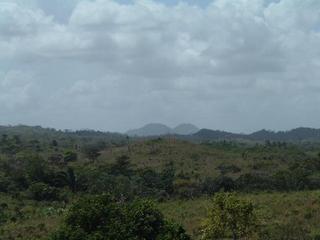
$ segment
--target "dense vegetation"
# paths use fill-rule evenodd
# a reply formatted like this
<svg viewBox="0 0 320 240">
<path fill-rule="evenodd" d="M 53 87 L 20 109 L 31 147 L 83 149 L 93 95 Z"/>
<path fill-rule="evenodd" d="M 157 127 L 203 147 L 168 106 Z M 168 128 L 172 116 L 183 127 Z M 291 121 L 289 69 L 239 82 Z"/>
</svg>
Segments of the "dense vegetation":
<svg viewBox="0 0 320 240">
<path fill-rule="evenodd" d="M 172 136 L 145 140 L 141 139 L 132 139 L 119 134 L 90 131 L 59 131 L 37 127 L 0 127 L 0 239 L 138 239 L 162 240 L 197 239 L 245 238 L 254 239 L 319 239 L 320 187 L 320 145 L 316 142 L 291 142 L 269 141 L 262 142 L 246 141 L 208 141 L 195 144 Z M 279 206 L 286 207 L 284 212 Z"/>
</svg>

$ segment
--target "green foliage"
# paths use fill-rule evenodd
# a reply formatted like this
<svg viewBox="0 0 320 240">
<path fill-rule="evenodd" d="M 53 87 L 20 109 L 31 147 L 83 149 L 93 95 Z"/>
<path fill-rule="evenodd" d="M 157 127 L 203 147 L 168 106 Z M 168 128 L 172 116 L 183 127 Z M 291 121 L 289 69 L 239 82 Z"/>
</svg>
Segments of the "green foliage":
<svg viewBox="0 0 320 240">
<path fill-rule="evenodd" d="M 203 230 L 203 235 L 202 239 L 207 240 L 218 239 L 230 237 L 234 239 L 238 239 L 251 236 L 255 230 L 257 223 L 257 219 L 255 215 L 254 210 L 252 203 L 242 200 L 233 193 L 218 193 L 213 197 L 211 208 L 210 206 L 208 217 L 205 222 Z"/>
<path fill-rule="evenodd" d="M 10 184 L 10 178 L 6 176 L 5 175 L 3 172 L 0 172 L 0 192 L 7 192 Z"/>
<path fill-rule="evenodd" d="M 235 184 L 236 184 L 237 189 L 244 191 L 264 190 L 269 189 L 274 189 L 274 183 L 275 183 L 272 179 L 267 177 L 260 174 L 254 173 L 245 173 L 247 174 L 243 174 L 237 179 Z"/>
<path fill-rule="evenodd" d="M 92 145 L 85 145 L 82 150 L 84 154 L 89 160 L 94 161 L 102 154 L 100 154 L 101 148 L 101 146 L 94 144 L 90 144 Z"/>
<path fill-rule="evenodd" d="M 111 166 L 111 173 L 114 175 L 119 175 L 130 176 L 132 172 L 132 166 L 130 162 L 130 158 L 126 155 L 122 155 L 116 158 L 116 162 Z"/>
<path fill-rule="evenodd" d="M 232 178 L 225 176 L 220 176 L 214 179 L 209 177 L 206 178 L 202 181 L 200 186 L 202 193 L 207 194 L 213 194 L 220 191 L 226 191 L 226 192 L 234 190 L 236 187 L 236 185 Z"/>
<path fill-rule="evenodd" d="M 175 170 L 173 162 L 170 162 L 170 163 L 166 165 L 164 169 L 161 173 L 161 177 L 163 188 L 168 194 L 172 194 L 174 190 L 174 186 L 175 174 Z"/>
<path fill-rule="evenodd" d="M 28 189 L 29 194 L 32 199 L 39 201 L 51 201 L 58 200 L 60 199 L 59 190 L 56 188 L 48 185 L 44 183 L 39 182 L 37 183 L 31 184 Z"/>
<path fill-rule="evenodd" d="M 295 217 L 288 222 L 286 223 L 280 223 L 274 224 L 263 230 L 259 232 L 259 238 L 262 239 L 283 240 L 309 240 L 316 239 L 316 235 L 314 239 L 311 237 L 309 228 L 304 225 L 300 220 Z"/>
<path fill-rule="evenodd" d="M 7 204 L 0 204 L 0 225 L 6 222 L 8 218 L 7 210 L 8 206 Z"/>
<path fill-rule="evenodd" d="M 54 184 L 57 186 L 63 187 L 64 186 L 68 186 L 70 190 L 74 193 L 78 190 L 81 189 L 81 181 L 76 175 L 73 169 L 74 168 L 68 167 L 66 171 L 58 172 L 55 177 Z"/>
<path fill-rule="evenodd" d="M 127 205 L 125 209 L 125 214 L 129 221 L 125 224 L 129 225 L 127 227 L 130 232 L 130 236 L 140 239 L 151 240 L 157 239 L 163 229 L 164 225 L 164 221 L 162 213 L 158 210 L 155 207 L 152 202 L 146 201 L 137 200 L 132 203 Z"/>
<path fill-rule="evenodd" d="M 64 162 L 68 163 L 69 162 L 73 162 L 78 160 L 78 154 L 72 151 L 66 151 L 64 154 Z"/>
<path fill-rule="evenodd" d="M 65 219 L 64 223 L 57 232 L 50 239 L 57 240 L 93 239 L 98 240 L 111 240 L 115 239 L 120 240 L 188 240 L 188 237 L 180 226 L 169 224 L 165 221 L 163 215 L 154 206 L 151 202 L 144 200 L 137 200 L 131 203 L 125 203 L 114 199 L 108 195 L 103 195 L 94 197 L 88 197 L 80 200 L 72 206 Z"/>
<path fill-rule="evenodd" d="M 22 154 L 19 156 L 21 159 L 21 161 L 26 163 L 26 173 L 30 182 L 38 182 L 42 181 L 44 182 L 49 179 L 47 177 L 47 172 L 48 168 L 46 163 L 39 155 L 35 154 Z"/>
<path fill-rule="evenodd" d="M 158 238 L 158 240 L 191 240 L 190 236 L 186 234 L 186 233 L 185 229 L 181 226 L 175 223 L 166 221 L 164 226 L 163 229 L 163 230 Z"/>
<path fill-rule="evenodd" d="M 217 169 L 220 170 L 221 174 L 224 175 L 230 173 L 236 173 L 241 172 L 241 169 L 235 165 L 231 164 L 230 165 L 226 164 L 222 164 L 218 166 Z"/>
</svg>

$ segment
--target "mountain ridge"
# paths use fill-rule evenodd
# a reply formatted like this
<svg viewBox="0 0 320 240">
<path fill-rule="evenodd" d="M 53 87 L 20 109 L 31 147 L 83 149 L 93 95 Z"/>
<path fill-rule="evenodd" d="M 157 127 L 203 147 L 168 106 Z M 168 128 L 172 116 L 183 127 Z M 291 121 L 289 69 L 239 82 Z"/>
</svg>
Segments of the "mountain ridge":
<svg viewBox="0 0 320 240">
<path fill-rule="evenodd" d="M 234 133 L 226 131 L 208 129 L 204 128 L 200 129 L 196 132 L 188 135 L 183 135 L 173 132 L 172 129 L 163 124 L 161 124 L 163 132 L 154 132 L 152 136 L 148 137 L 155 137 L 169 135 L 174 135 L 178 138 L 185 140 L 201 142 L 204 141 L 237 140 L 260 141 L 281 141 L 286 142 L 294 141 L 292 142 L 307 141 L 316 141 L 320 142 L 320 128 L 300 127 L 285 131 L 273 131 L 264 129 L 247 134 L 243 133 Z M 8 134 L 11 135 L 24 135 L 30 138 L 40 137 L 40 136 L 44 137 L 51 134 L 57 137 L 68 136 L 88 137 L 88 136 L 97 138 L 114 139 L 124 140 L 128 134 L 90 130 L 91 129 L 83 130 L 59 130 L 52 128 L 44 128 L 40 126 L 36 126 L 18 125 L 14 126 L 10 125 L 4 126 L 0 124 L 0 136 Z M 131 135 L 131 137 L 140 137 L 136 135 Z M 147 125 L 153 127 L 152 123 Z M 189 124 L 180 124 L 184 126 Z M 159 127 L 159 124 L 155 125 Z"/>
<path fill-rule="evenodd" d="M 189 123 L 184 123 L 180 124 L 173 128 L 171 128 L 163 124 L 159 123 L 149 123 L 140 128 L 129 130 L 126 133 L 127 135 L 132 136 L 144 137 L 157 136 L 172 134 L 184 135 L 188 135 L 193 134 L 201 130 L 194 125 Z"/>
<path fill-rule="evenodd" d="M 192 135 L 195 139 L 200 140 L 204 140 L 208 141 L 213 140 L 241 140 L 264 141 L 268 141 L 266 140 L 273 141 L 320 141 L 320 129 L 304 127 L 300 127 L 285 131 L 273 131 L 264 129 L 248 134 L 227 132 L 225 131 L 206 129 L 201 129 L 196 133 Z"/>
</svg>

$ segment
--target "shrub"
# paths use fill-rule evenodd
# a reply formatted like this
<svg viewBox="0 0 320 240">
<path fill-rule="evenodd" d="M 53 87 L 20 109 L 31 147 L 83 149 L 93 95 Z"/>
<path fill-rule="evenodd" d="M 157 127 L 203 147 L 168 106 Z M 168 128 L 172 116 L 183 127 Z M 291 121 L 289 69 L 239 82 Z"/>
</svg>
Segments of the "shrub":
<svg viewBox="0 0 320 240">
<path fill-rule="evenodd" d="M 60 198 L 59 190 L 57 188 L 53 187 L 41 182 L 37 183 L 35 183 L 30 185 L 28 191 L 30 195 L 31 198 L 38 201 L 44 201 L 42 200 L 49 201 L 59 200 Z"/>
<path fill-rule="evenodd" d="M 209 210 L 209 214 L 204 224 L 203 233 L 203 240 L 221 239 L 230 237 L 234 239 L 248 238 L 253 234 L 257 225 L 256 222 L 256 218 L 253 206 L 251 203 L 244 200 L 239 199 L 234 193 L 217 193 L 212 200 L 212 204 Z"/>
<path fill-rule="evenodd" d="M 97 240 L 157 240 L 189 240 L 189 238 L 180 226 L 167 223 L 161 214 L 150 201 L 142 200 L 137 200 L 131 203 L 125 203 L 120 201 L 116 201 L 109 195 L 102 195 L 98 196 L 84 198 L 75 203 L 70 209 L 61 228 L 50 238 L 53 240 L 82 240 L 86 239 Z"/>
<path fill-rule="evenodd" d="M 242 175 L 236 180 L 237 189 L 245 191 L 260 190 L 272 189 L 273 187 L 273 185 L 271 179 L 267 177 L 256 174 L 247 173 Z"/>
<path fill-rule="evenodd" d="M 77 161 L 78 157 L 77 153 L 71 151 L 67 151 L 64 153 L 64 157 L 63 158 L 65 163 L 70 162 Z"/>
</svg>

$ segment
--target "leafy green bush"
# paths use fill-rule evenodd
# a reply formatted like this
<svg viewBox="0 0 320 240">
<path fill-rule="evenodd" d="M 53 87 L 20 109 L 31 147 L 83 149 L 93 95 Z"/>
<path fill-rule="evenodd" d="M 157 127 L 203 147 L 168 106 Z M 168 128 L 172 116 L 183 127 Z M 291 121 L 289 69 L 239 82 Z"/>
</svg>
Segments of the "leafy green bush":
<svg viewBox="0 0 320 240">
<path fill-rule="evenodd" d="M 8 190 L 8 188 L 11 182 L 10 183 L 10 179 L 6 176 L 5 175 L 4 173 L 0 172 L 0 192 L 7 192 Z"/>
<path fill-rule="evenodd" d="M 31 184 L 28 189 L 29 194 L 32 199 L 39 201 L 50 201 L 59 200 L 60 198 L 59 190 L 57 188 L 53 187 L 41 182 L 39 182 L 37 183 Z"/>
<path fill-rule="evenodd" d="M 125 203 L 120 201 L 116 201 L 108 195 L 102 195 L 98 196 L 84 198 L 75 203 L 68 212 L 63 225 L 60 228 L 51 238 L 53 240 L 80 240 L 84 239 L 105 240 L 165 240 L 189 240 L 188 236 L 180 226 L 166 222 L 163 216 L 154 206 L 150 201 L 142 200 L 137 200 L 131 203 Z"/>
<path fill-rule="evenodd" d="M 64 162 L 71 162 L 76 161 L 78 160 L 78 156 L 77 153 L 70 151 L 66 151 L 64 154 Z"/>
<path fill-rule="evenodd" d="M 230 238 L 235 239 L 250 238 L 255 231 L 256 225 L 257 227 L 256 217 L 252 203 L 240 199 L 233 193 L 217 193 L 212 200 L 212 204 L 209 210 L 209 214 L 204 224 L 203 233 L 203 239 L 206 240 L 219 239 Z"/>
</svg>

